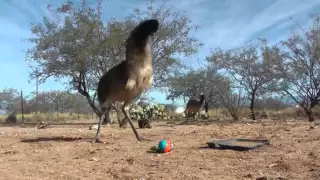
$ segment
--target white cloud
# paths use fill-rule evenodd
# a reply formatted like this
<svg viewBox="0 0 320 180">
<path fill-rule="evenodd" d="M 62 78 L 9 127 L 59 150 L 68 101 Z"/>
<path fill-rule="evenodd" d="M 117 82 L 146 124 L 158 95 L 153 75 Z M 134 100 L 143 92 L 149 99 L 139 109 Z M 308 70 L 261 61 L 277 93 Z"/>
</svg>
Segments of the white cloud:
<svg viewBox="0 0 320 180">
<path fill-rule="evenodd" d="M 271 5 L 262 12 L 253 17 L 253 18 L 249 23 L 249 24 L 242 29 L 240 35 L 244 36 L 245 37 L 249 37 L 251 33 L 252 34 L 274 25 L 278 22 L 283 20 L 286 19 L 289 21 L 289 16 L 292 16 L 301 12 L 304 12 L 308 10 L 316 5 L 320 3 L 319 1 L 308 1 L 308 3 L 300 1 L 301 0 L 277 0 L 276 2 Z"/>
<path fill-rule="evenodd" d="M 226 48 L 237 46 L 242 44 L 246 41 L 250 40 L 251 36 L 257 33 L 275 25 L 283 20 L 288 19 L 288 21 L 278 25 L 279 26 L 289 27 L 294 21 L 289 21 L 289 16 L 293 16 L 302 12 L 303 12 L 306 17 L 312 8 L 320 4 L 320 1 L 314 0 L 307 1 L 293 0 L 278 0 L 273 2 L 268 0 L 269 4 L 262 6 L 257 5 L 255 6 L 251 5 L 259 2 L 260 1 L 247 0 L 240 3 L 236 0 L 226 0 L 223 4 L 219 3 L 214 6 L 214 4 L 203 4 L 200 2 L 199 4 L 181 3 L 182 8 L 189 11 L 189 15 L 193 22 L 201 25 L 201 30 L 195 35 L 206 44 L 206 48 L 211 47 L 211 48 L 219 46 L 219 47 Z"/>
</svg>

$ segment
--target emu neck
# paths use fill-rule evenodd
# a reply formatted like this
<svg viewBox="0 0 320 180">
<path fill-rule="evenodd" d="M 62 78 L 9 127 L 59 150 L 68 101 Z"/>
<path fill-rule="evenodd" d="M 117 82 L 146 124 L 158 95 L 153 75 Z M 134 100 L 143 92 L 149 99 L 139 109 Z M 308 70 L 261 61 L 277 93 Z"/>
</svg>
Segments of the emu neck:
<svg viewBox="0 0 320 180">
<path fill-rule="evenodd" d="M 150 43 L 145 42 L 145 43 L 137 45 L 132 38 L 128 43 L 126 53 L 126 60 L 129 64 L 133 63 L 143 65 L 151 65 L 152 63 L 152 49 Z"/>
</svg>

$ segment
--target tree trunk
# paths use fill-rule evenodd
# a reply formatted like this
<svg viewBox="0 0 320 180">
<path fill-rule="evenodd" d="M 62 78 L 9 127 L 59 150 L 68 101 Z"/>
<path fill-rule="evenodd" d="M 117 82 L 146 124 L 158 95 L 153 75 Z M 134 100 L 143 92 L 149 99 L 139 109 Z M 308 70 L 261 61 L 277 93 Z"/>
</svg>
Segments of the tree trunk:
<svg viewBox="0 0 320 180">
<path fill-rule="evenodd" d="M 81 94 L 85 96 L 89 104 L 95 113 L 98 117 L 101 117 L 102 114 L 101 114 L 100 110 L 96 107 L 89 94 L 87 93 L 81 93 L 80 91 Z"/>
<path fill-rule="evenodd" d="M 311 108 L 310 110 L 306 111 L 308 118 L 309 122 L 314 122 L 315 118 L 314 119 L 314 114 Z"/>
<path fill-rule="evenodd" d="M 103 125 L 107 124 L 111 124 L 111 122 L 110 117 L 108 120 L 107 116 L 104 116 L 103 122 L 102 123 Z"/>
<path fill-rule="evenodd" d="M 230 113 L 233 119 L 233 122 L 235 122 L 239 120 L 239 116 L 235 113 Z"/>
<path fill-rule="evenodd" d="M 20 93 L 21 97 L 21 109 L 22 119 L 22 123 L 24 123 L 24 109 L 23 96 L 22 89 L 21 91 L 21 95 Z"/>
<path fill-rule="evenodd" d="M 254 107 L 255 103 L 254 105 L 256 93 L 255 92 L 254 90 L 251 94 L 250 102 L 251 100 L 250 105 L 250 107 L 249 107 L 251 111 L 251 114 L 252 120 L 256 120 L 256 117 L 254 111 Z"/>
<path fill-rule="evenodd" d="M 314 114 L 312 109 L 318 104 L 318 101 L 313 99 L 311 99 L 310 109 L 306 110 L 306 114 L 307 114 L 309 122 L 314 122 L 315 119 Z"/>
</svg>

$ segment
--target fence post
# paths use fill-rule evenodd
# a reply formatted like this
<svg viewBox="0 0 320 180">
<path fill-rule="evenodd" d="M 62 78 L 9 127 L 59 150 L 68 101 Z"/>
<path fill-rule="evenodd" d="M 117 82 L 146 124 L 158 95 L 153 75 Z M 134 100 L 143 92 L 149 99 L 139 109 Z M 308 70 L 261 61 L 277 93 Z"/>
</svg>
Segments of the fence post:
<svg viewBox="0 0 320 180">
<path fill-rule="evenodd" d="M 22 88 L 21 90 L 20 96 L 21 100 L 21 109 L 22 119 L 22 123 L 24 123 L 24 108 L 23 97 Z"/>
</svg>

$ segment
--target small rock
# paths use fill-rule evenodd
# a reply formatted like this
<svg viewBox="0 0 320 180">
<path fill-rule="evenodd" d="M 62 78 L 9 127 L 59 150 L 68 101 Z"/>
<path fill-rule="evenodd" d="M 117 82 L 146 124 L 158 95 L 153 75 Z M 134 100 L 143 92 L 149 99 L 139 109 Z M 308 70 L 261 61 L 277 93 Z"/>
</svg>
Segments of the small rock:
<svg viewBox="0 0 320 180">
<path fill-rule="evenodd" d="M 89 130 L 97 130 L 98 128 L 98 124 L 93 125 L 89 126 Z M 111 127 L 111 125 L 110 124 L 106 124 L 105 127 Z M 101 130 L 103 127 L 105 126 L 101 126 Z"/>
<path fill-rule="evenodd" d="M 19 152 L 15 150 L 8 150 L 10 151 L 6 151 L 0 154 L 17 154 Z"/>
<path fill-rule="evenodd" d="M 92 159 L 88 159 L 91 161 L 98 161 L 98 158 L 90 158 Z"/>
<path fill-rule="evenodd" d="M 312 158 L 317 156 L 312 152 L 311 152 L 308 154 L 310 158 L 311 156 Z"/>
<path fill-rule="evenodd" d="M 278 178 L 275 179 L 277 180 L 287 180 L 287 179 L 282 177 L 278 177 Z"/>
<path fill-rule="evenodd" d="M 256 178 L 256 180 L 267 180 L 267 177 L 263 176 L 263 177 Z"/>
<path fill-rule="evenodd" d="M 49 126 L 48 125 L 46 122 L 42 121 L 38 124 L 37 129 L 45 129 Z"/>
<path fill-rule="evenodd" d="M 310 125 L 309 130 L 315 129 L 319 127 L 316 125 Z"/>
<path fill-rule="evenodd" d="M 97 130 L 98 129 L 98 125 L 91 125 L 89 128 L 89 130 Z"/>
<path fill-rule="evenodd" d="M 249 173 L 250 174 L 248 174 L 243 177 L 249 178 L 253 178 L 253 175 Z"/>
<path fill-rule="evenodd" d="M 270 168 L 277 165 L 276 163 L 272 164 L 268 166 Z"/>
<path fill-rule="evenodd" d="M 129 158 L 125 160 L 131 165 L 135 163 L 135 160 L 133 158 Z"/>
</svg>

